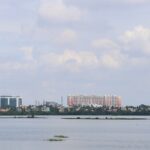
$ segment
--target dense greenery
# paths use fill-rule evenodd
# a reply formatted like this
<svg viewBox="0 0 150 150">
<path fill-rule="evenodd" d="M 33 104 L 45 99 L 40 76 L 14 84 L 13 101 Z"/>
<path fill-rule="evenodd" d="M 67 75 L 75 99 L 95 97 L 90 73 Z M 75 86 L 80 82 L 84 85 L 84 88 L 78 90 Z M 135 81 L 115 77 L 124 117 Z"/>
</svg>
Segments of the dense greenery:
<svg viewBox="0 0 150 150">
<path fill-rule="evenodd" d="M 112 108 L 106 107 L 88 107 L 90 106 L 82 107 L 77 107 L 66 109 L 63 114 L 66 115 L 150 115 L 150 106 L 145 105 L 141 105 L 137 107 L 129 106 L 127 106 L 123 108 L 118 108 L 110 107 Z"/>
<path fill-rule="evenodd" d="M 69 107 L 61 108 L 61 110 L 60 112 L 60 108 L 51 106 L 49 106 L 49 111 L 43 111 L 43 106 L 36 106 L 38 107 L 29 106 L 26 108 L 8 108 L 8 111 L 2 111 L 1 110 L 0 115 L 27 115 L 27 116 L 32 118 L 33 117 L 36 115 L 150 115 L 150 106 L 144 105 L 143 104 L 141 105 L 136 107 L 132 106 L 127 106 L 122 108 L 118 108 L 110 107 L 112 108 L 106 107 L 101 107 L 83 106 L 78 106 L 70 108 Z"/>
</svg>

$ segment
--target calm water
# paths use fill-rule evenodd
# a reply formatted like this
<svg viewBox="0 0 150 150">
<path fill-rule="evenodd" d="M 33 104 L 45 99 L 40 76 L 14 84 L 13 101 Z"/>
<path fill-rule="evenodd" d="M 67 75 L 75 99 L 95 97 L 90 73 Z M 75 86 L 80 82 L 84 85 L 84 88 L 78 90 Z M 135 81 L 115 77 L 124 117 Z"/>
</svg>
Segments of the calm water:
<svg viewBox="0 0 150 150">
<path fill-rule="evenodd" d="M 46 118 L 32 119 L 13 119 L 15 118 L 0 119 L 0 149 L 3 150 L 51 150 L 49 149 L 57 150 L 61 149 L 66 150 L 126 150 L 150 150 L 150 120 L 66 120 L 62 119 L 61 120 L 62 116 L 51 116 Z M 49 142 L 45 140 L 57 135 L 62 134 L 68 136 L 69 138 L 64 141 L 58 142 Z"/>
</svg>

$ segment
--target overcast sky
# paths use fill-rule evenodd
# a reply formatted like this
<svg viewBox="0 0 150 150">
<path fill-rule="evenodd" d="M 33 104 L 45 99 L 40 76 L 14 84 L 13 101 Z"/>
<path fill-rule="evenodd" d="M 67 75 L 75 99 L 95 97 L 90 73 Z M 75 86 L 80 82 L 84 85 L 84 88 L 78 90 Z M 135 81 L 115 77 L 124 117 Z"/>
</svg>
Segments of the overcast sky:
<svg viewBox="0 0 150 150">
<path fill-rule="evenodd" d="M 35 100 L 48 100 L 60 102 L 60 97 L 63 96 L 65 101 L 67 95 L 75 95 L 79 94 L 88 95 L 102 95 L 109 94 L 118 95 L 122 97 L 124 105 L 129 105 L 150 104 L 150 16 L 150 0 L 0 0 L 0 95 L 19 95 L 23 97 L 23 104 L 34 104 Z"/>
</svg>

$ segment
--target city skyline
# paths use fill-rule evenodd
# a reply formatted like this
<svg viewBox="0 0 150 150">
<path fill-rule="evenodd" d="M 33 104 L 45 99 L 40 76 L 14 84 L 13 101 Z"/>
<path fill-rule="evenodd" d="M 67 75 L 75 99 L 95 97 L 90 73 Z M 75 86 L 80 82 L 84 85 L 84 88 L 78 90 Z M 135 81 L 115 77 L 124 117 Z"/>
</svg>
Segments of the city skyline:
<svg viewBox="0 0 150 150">
<path fill-rule="evenodd" d="M 0 49 L 0 91 L 1 95 L 21 95 L 25 104 L 32 104 L 37 100 L 49 99 L 52 100 L 61 100 L 61 96 L 65 97 L 78 94 L 87 95 L 98 95 L 113 94 L 120 95 L 123 100 L 123 105 L 131 105 L 150 104 L 150 96 L 149 92 L 150 82 L 149 78 L 150 74 L 150 23 L 149 19 L 150 7 L 150 0 L 94 0 L 90 1 L 84 0 L 25 0 L 0 0 Z"/>
</svg>

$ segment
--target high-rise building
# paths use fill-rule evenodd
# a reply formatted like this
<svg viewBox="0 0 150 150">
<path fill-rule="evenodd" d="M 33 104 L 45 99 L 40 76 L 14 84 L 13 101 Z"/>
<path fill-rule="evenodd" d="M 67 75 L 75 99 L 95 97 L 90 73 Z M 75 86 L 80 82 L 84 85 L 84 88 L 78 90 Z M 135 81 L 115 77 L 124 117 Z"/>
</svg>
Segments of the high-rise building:
<svg viewBox="0 0 150 150">
<path fill-rule="evenodd" d="M 96 95 L 88 96 L 79 95 L 77 96 L 68 96 L 67 98 L 67 102 L 68 106 L 80 106 L 78 105 L 83 106 L 105 106 L 110 107 L 114 106 L 112 107 L 117 107 L 117 108 L 121 107 L 122 101 L 121 102 L 121 97 L 119 96 L 110 95 L 100 96 L 94 96 Z"/>
<path fill-rule="evenodd" d="M 20 107 L 22 104 L 22 98 L 19 96 L 0 96 L 0 108 L 14 107 Z"/>
</svg>

